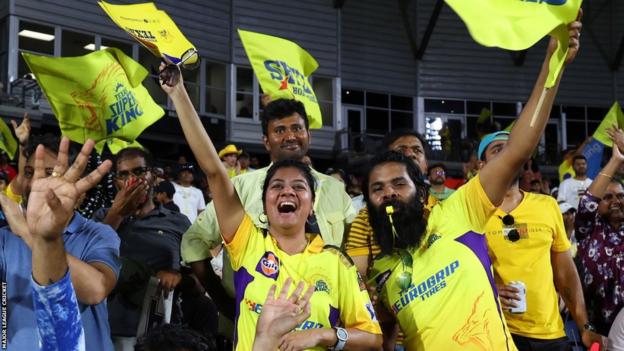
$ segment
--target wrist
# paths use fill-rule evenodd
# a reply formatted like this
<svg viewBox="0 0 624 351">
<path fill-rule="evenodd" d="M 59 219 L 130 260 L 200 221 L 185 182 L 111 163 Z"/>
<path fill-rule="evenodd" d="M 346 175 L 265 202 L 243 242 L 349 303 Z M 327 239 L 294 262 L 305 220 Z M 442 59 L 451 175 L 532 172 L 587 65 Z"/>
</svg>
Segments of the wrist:
<svg viewBox="0 0 624 351">
<path fill-rule="evenodd" d="M 328 348 L 332 348 L 336 345 L 338 341 L 336 333 L 336 330 L 333 328 L 322 328 L 324 329 L 319 329 L 320 334 L 319 336 L 319 340 L 318 344 L 321 346 L 327 347 Z"/>
</svg>

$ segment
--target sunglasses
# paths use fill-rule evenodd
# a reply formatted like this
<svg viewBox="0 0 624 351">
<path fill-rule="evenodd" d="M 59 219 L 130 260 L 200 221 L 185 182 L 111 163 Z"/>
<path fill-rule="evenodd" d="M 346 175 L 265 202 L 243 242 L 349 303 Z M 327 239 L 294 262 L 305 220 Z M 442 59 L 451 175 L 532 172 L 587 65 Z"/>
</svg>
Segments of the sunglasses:
<svg viewBox="0 0 624 351">
<path fill-rule="evenodd" d="M 400 253 L 402 267 L 402 271 L 396 279 L 396 283 L 401 288 L 401 292 L 405 292 L 411 287 L 412 283 L 413 264 L 413 260 L 412 256 L 409 252 L 405 250 L 401 250 Z"/>
<path fill-rule="evenodd" d="M 150 167 L 140 166 L 141 167 L 137 167 L 130 170 L 119 171 L 114 173 L 114 177 L 119 180 L 126 180 L 132 175 L 136 177 L 141 177 L 151 170 L 151 168 Z"/>
<path fill-rule="evenodd" d="M 515 242 L 519 240 L 520 239 L 520 235 L 517 229 L 516 230 L 515 228 L 510 230 L 507 234 L 508 239 L 513 242 Z M 501 218 L 504 225 L 508 227 L 512 226 L 515 224 L 515 220 L 513 216 L 509 214 L 508 214 Z"/>
</svg>

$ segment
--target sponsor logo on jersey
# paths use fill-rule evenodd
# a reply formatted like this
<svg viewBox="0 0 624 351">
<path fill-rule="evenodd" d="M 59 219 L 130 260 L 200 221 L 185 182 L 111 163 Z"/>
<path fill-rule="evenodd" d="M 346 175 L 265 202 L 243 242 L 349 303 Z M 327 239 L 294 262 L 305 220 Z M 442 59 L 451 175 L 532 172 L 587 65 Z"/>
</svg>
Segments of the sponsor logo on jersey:
<svg viewBox="0 0 624 351">
<path fill-rule="evenodd" d="M 271 279 L 276 280 L 279 274 L 280 262 L 279 258 L 275 254 L 271 252 L 265 252 L 265 253 L 257 264 L 256 271 Z"/>
</svg>

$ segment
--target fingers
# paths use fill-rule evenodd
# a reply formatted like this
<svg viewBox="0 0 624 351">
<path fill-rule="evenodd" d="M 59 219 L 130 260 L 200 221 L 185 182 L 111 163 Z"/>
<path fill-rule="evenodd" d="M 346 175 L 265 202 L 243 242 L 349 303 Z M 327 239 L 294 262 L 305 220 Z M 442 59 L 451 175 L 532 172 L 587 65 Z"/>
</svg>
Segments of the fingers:
<svg viewBox="0 0 624 351">
<path fill-rule="evenodd" d="M 64 175 L 64 177 L 68 182 L 75 183 L 82 175 L 85 169 L 92 150 L 95 144 L 93 140 L 89 139 L 83 145 L 79 154 L 76 159 L 71 166 Z"/>
<path fill-rule="evenodd" d="M 295 304 L 301 295 L 302 292 L 305 285 L 306 284 L 302 281 L 298 283 L 295 290 L 290 296 L 288 300 L 292 303 Z"/>
<path fill-rule="evenodd" d="M 109 160 L 106 160 L 99 166 L 93 171 L 76 183 L 76 189 L 79 195 L 84 193 L 93 187 L 97 185 L 100 181 L 109 171 L 113 163 Z"/>
<path fill-rule="evenodd" d="M 40 179 L 45 177 L 45 170 L 44 159 L 45 149 L 43 145 L 39 144 L 36 149 L 35 153 L 34 172 L 33 176 L 33 180 Z"/>
<path fill-rule="evenodd" d="M 287 278 L 283 285 L 278 298 L 280 300 L 287 300 L 288 292 L 292 281 L 291 277 Z"/>
<path fill-rule="evenodd" d="M 52 189 L 47 189 L 45 196 L 46 201 L 51 210 L 53 214 L 61 217 L 66 216 L 66 214 L 61 201 L 57 196 Z"/>
<path fill-rule="evenodd" d="M 64 136 L 61 140 L 59 147 L 59 150 L 57 156 L 57 161 L 54 170 L 55 173 L 61 175 L 65 174 L 68 164 L 68 159 L 69 139 Z"/>
<path fill-rule="evenodd" d="M 10 122 L 14 130 L 18 128 L 18 125 L 16 121 L 15 120 L 11 120 Z"/>
<path fill-rule="evenodd" d="M 302 309 L 303 310 L 306 304 L 308 304 L 315 290 L 315 287 L 312 285 L 311 284 L 305 292 L 303 296 L 299 299 L 297 303 Z"/>
<path fill-rule="evenodd" d="M 265 300 L 265 304 L 269 301 L 273 301 L 275 298 L 276 285 L 274 283 L 270 288 L 266 298 Z"/>
</svg>

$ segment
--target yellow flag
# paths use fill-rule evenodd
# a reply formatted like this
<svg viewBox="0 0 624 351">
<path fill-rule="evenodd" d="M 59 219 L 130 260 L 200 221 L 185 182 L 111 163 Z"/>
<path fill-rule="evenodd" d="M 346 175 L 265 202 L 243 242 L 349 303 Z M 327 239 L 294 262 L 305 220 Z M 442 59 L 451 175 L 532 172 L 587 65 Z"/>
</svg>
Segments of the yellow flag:
<svg viewBox="0 0 624 351">
<path fill-rule="evenodd" d="M 511 122 L 507 127 L 503 129 L 504 131 L 511 132 L 512 129 L 515 124 L 516 120 L 515 120 Z"/>
<path fill-rule="evenodd" d="M 569 160 L 564 160 L 560 165 L 558 169 L 559 179 L 560 183 L 561 182 L 566 179 L 566 174 L 570 176 L 570 177 L 574 177 L 575 176 L 575 172 L 570 161 L 571 159 Z"/>
<path fill-rule="evenodd" d="M 6 152 L 10 159 L 13 160 L 16 153 L 18 147 L 18 143 L 12 133 L 10 129 L 1 117 L 0 119 L 0 149 Z"/>
<path fill-rule="evenodd" d="M 146 3 L 126 5 L 114 5 L 101 1 L 98 3 L 114 22 L 136 40 L 158 57 L 164 57 L 176 65 L 184 60 L 185 64 L 190 65 L 198 62 L 198 56 L 195 48 L 182 33 L 166 12 L 157 9 L 154 3 Z"/>
<path fill-rule="evenodd" d="M 613 143 L 606 132 L 607 129 L 616 126 L 624 129 L 624 114 L 618 102 L 614 102 L 614 103 L 597 128 L 594 133 L 592 137 L 597 140 L 601 143 L 605 145 L 611 147 Z"/>
<path fill-rule="evenodd" d="M 62 133 L 75 142 L 83 143 L 88 139 L 95 139 L 97 152 L 102 152 L 104 145 L 108 144 L 110 151 L 118 150 L 135 140 L 145 128 L 152 124 L 164 115 L 163 109 L 155 102 L 141 83 L 148 75 L 148 71 L 117 48 L 109 48 L 78 57 L 62 57 L 58 58 L 22 53 L 23 56 L 45 94 L 58 120 Z"/>
<path fill-rule="evenodd" d="M 299 100 L 304 104 L 309 122 L 310 128 L 322 128 L 322 118 L 317 99 L 309 81 L 309 77 L 318 67 L 317 61 L 307 52 L 295 43 L 281 38 L 238 29 L 238 32 L 245 50 L 260 84 L 264 92 L 270 96 L 273 100 L 282 98 Z"/>
<path fill-rule="evenodd" d="M 498 47 L 510 50 L 523 50 L 532 46 L 545 36 L 555 30 L 554 34 L 559 41 L 559 47 L 551 59 L 549 75 L 545 84 L 546 89 L 554 85 L 563 65 L 567 53 L 568 43 L 568 32 L 565 26 L 576 19 L 582 0 L 444 0 L 457 13 L 466 24 L 473 39 L 482 45 L 489 47 Z"/>
</svg>

